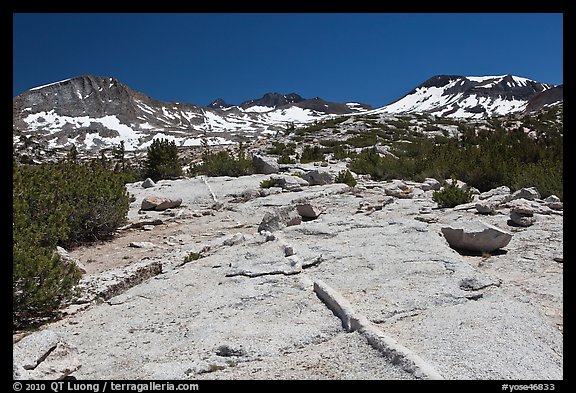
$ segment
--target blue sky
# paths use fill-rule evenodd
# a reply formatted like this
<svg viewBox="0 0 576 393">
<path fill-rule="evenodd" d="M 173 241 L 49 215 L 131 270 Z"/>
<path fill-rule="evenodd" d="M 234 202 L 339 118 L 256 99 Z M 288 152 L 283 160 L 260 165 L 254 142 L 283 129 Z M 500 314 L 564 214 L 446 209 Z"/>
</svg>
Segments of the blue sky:
<svg viewBox="0 0 576 393">
<path fill-rule="evenodd" d="M 18 95 L 30 88 L 84 74 L 115 77 L 121 82 L 156 99 L 206 105 L 218 97 L 234 105 L 248 99 L 261 97 L 266 92 L 297 93 L 307 98 L 319 96 L 330 101 L 344 102 L 357 101 L 380 107 L 392 102 L 432 76 L 442 74 L 478 76 L 511 74 L 553 84 L 563 84 L 563 15 L 558 13 L 422 14 L 381 13 L 377 14 L 342 13 L 212 14 L 97 14 L 15 13 L 13 17 L 13 96 Z"/>
</svg>

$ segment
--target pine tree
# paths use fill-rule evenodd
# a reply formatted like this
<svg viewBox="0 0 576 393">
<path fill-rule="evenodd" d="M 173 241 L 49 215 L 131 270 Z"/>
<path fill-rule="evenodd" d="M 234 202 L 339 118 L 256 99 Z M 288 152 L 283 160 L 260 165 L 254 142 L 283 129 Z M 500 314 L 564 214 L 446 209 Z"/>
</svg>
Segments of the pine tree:
<svg viewBox="0 0 576 393">
<path fill-rule="evenodd" d="M 173 179 L 183 175 L 182 169 L 178 155 L 177 147 L 174 141 L 171 142 L 166 139 L 155 139 L 147 150 L 147 157 L 145 163 L 145 176 L 150 178 L 155 181 L 162 179 Z"/>
</svg>

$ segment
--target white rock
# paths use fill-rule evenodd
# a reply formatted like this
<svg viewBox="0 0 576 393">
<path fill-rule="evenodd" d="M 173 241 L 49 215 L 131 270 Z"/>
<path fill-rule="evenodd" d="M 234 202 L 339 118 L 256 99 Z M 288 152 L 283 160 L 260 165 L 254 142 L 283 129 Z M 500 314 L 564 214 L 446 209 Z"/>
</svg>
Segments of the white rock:
<svg viewBox="0 0 576 393">
<path fill-rule="evenodd" d="M 304 179 L 297 176 L 285 175 L 274 175 L 270 177 L 275 181 L 275 185 L 285 190 L 292 191 L 297 191 L 302 190 L 302 186 L 303 187 L 309 186 L 309 183 Z"/>
<path fill-rule="evenodd" d="M 509 196 L 510 194 L 510 188 L 506 186 L 501 186 L 496 188 L 495 188 L 480 194 L 479 197 L 480 200 L 488 199 L 495 196 Z"/>
<path fill-rule="evenodd" d="M 143 199 L 141 206 L 141 210 L 154 210 L 159 211 L 180 206 L 182 202 L 182 198 L 168 198 L 156 196 L 148 196 Z"/>
<path fill-rule="evenodd" d="M 523 216 L 533 216 L 534 212 L 534 208 L 531 206 L 530 201 L 527 200 L 523 198 L 519 199 L 517 199 L 510 202 L 510 211 Z"/>
<path fill-rule="evenodd" d="M 130 247 L 137 248 L 154 248 L 155 246 L 156 245 L 150 242 L 142 241 L 144 242 L 130 242 L 128 246 Z"/>
<path fill-rule="evenodd" d="M 482 201 L 478 201 L 475 205 L 476 210 L 480 213 L 485 214 L 494 214 L 499 204 L 492 200 L 484 200 Z"/>
<path fill-rule="evenodd" d="M 253 157 L 253 163 L 256 173 L 263 174 L 270 174 L 279 172 L 279 167 L 276 161 L 270 157 L 266 157 L 256 154 Z"/>
<path fill-rule="evenodd" d="M 468 221 L 466 222 L 459 222 L 450 226 L 444 227 L 441 230 L 444 236 L 451 247 L 455 249 L 467 250 L 477 252 L 490 252 L 504 247 L 509 243 L 512 238 L 512 234 L 493 225 L 480 221 Z"/>
<path fill-rule="evenodd" d="M 56 247 L 56 252 L 60 255 L 61 261 L 64 265 L 72 264 L 76 265 L 76 266 L 81 273 L 85 275 L 86 271 L 85 267 L 80 260 L 69 255 L 69 253 L 63 248 L 59 246 Z"/>
<path fill-rule="evenodd" d="M 521 199 L 525 199 L 529 200 L 540 199 L 540 194 L 536 187 L 532 187 L 528 188 L 521 188 L 523 189 L 518 190 L 512 194 L 510 200 Z"/>
<path fill-rule="evenodd" d="M 563 202 L 561 202 L 560 198 L 555 195 L 551 195 L 544 199 L 545 205 L 554 210 L 562 210 L 563 208 Z"/>
<path fill-rule="evenodd" d="M 265 231 L 269 231 L 271 232 L 283 229 L 285 227 L 295 225 L 299 225 L 302 221 L 301 217 L 293 207 L 288 207 L 284 208 L 280 208 L 273 212 L 266 212 L 258 228 L 258 232 Z"/>
<path fill-rule="evenodd" d="M 142 187 L 145 188 L 150 188 L 155 186 L 156 185 L 154 181 L 150 178 L 146 178 L 142 183 Z"/>
<path fill-rule="evenodd" d="M 307 181 L 311 185 L 321 185 L 330 184 L 334 183 L 335 175 L 327 171 L 319 170 L 312 170 L 302 175 L 302 178 Z"/>
<path fill-rule="evenodd" d="M 514 224 L 525 227 L 530 226 L 534 224 L 536 220 L 536 217 L 532 215 L 527 215 L 521 214 L 515 211 L 511 211 L 510 215 L 510 219 Z"/>
<path fill-rule="evenodd" d="M 426 178 L 424 182 L 421 184 L 420 188 L 424 191 L 428 191 L 432 190 L 435 191 L 440 190 L 441 186 L 441 183 L 437 180 L 433 178 Z"/>
</svg>

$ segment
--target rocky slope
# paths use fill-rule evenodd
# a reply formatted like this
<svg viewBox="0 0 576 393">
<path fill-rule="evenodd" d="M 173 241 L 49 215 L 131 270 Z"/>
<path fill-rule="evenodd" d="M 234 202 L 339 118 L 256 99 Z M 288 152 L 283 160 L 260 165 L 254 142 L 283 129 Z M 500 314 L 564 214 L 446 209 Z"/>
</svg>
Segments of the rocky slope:
<svg viewBox="0 0 576 393">
<path fill-rule="evenodd" d="M 207 107 L 184 103 L 159 101 L 134 90 L 113 78 L 86 75 L 31 89 L 13 99 L 13 136 L 33 136 L 36 140 L 49 148 L 70 147 L 73 143 L 79 151 L 88 150 L 96 151 L 118 145 L 123 140 L 127 150 L 145 150 L 155 138 L 167 138 L 174 141 L 180 146 L 199 146 L 203 137 L 211 144 L 229 144 L 284 130 L 292 123 L 305 124 L 335 114 L 351 113 L 372 108 L 366 105 L 355 103 L 342 104 L 326 102 L 318 98 L 307 100 L 295 94 L 281 95 L 277 93 L 266 94 L 260 99 L 247 101 L 239 106 L 231 106 L 218 99 Z"/>
<path fill-rule="evenodd" d="M 395 379 L 433 378 L 456 379 L 563 379 L 563 216 L 560 207 L 539 199 L 534 189 L 511 194 L 506 188 L 475 196 L 475 202 L 452 209 L 438 209 L 430 197 L 439 182 L 375 182 L 361 178 L 353 190 L 342 184 L 310 185 L 292 174 L 319 170 L 314 165 L 300 165 L 283 174 L 209 178 L 199 177 L 159 182 L 149 189 L 136 182 L 127 188 L 136 197 L 129 211 L 130 224 L 112 241 L 71 251 L 85 266 L 84 286 L 91 294 L 84 303 L 70 308 L 71 316 L 44 327 L 52 341 L 76 349 L 67 356 L 74 376 L 89 379 Z M 440 229 L 478 220 L 489 222 L 513 236 L 504 248 L 488 254 L 460 253 L 450 247 Z M 183 199 L 179 207 L 163 211 L 139 211 L 144 197 L 153 195 Z M 521 227 L 509 221 L 515 200 L 527 205 L 535 220 L 531 226 Z M 475 204 L 492 201 L 495 214 L 479 214 Z M 259 183 L 275 175 L 280 186 L 261 190 Z M 25 371 L 40 379 L 50 367 L 44 366 Z M 157 266 L 163 267 L 161 275 L 154 269 L 136 274 L 135 266 Z M 345 166 L 341 162 L 320 170 L 333 175 Z M 118 280 L 140 284 L 128 289 L 117 284 Z"/>
<path fill-rule="evenodd" d="M 432 77 L 398 100 L 382 108 L 375 110 L 375 113 L 390 113 L 394 114 L 409 113 L 431 114 L 437 116 L 455 118 L 485 118 L 523 111 L 531 98 L 555 86 L 512 75 L 471 77 L 473 76 L 440 75 Z M 555 94 L 553 103 L 563 99 Z"/>
</svg>

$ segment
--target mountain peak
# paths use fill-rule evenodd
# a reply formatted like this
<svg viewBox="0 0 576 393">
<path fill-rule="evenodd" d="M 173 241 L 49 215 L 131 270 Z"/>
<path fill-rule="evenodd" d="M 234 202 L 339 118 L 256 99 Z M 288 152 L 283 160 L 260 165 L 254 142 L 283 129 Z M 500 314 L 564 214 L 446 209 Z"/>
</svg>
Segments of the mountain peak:
<svg viewBox="0 0 576 393">
<path fill-rule="evenodd" d="M 299 95 L 295 93 L 290 93 L 285 95 L 275 92 L 269 92 L 264 94 L 261 98 L 257 99 L 252 99 L 244 102 L 240 104 L 240 108 L 246 109 L 257 106 L 258 107 L 267 107 L 272 109 L 280 107 L 286 105 L 293 104 L 306 100 Z"/>
<path fill-rule="evenodd" d="M 378 110 L 385 113 L 424 113 L 447 117 L 482 118 L 525 110 L 529 98 L 554 86 L 509 74 L 497 76 L 472 76 L 450 75 L 437 75 L 430 78 L 398 100 Z"/>
<path fill-rule="evenodd" d="M 213 109 L 224 109 L 228 108 L 233 107 L 233 105 L 226 103 L 223 99 L 219 98 L 217 98 L 217 99 L 210 103 L 207 107 Z"/>
</svg>

